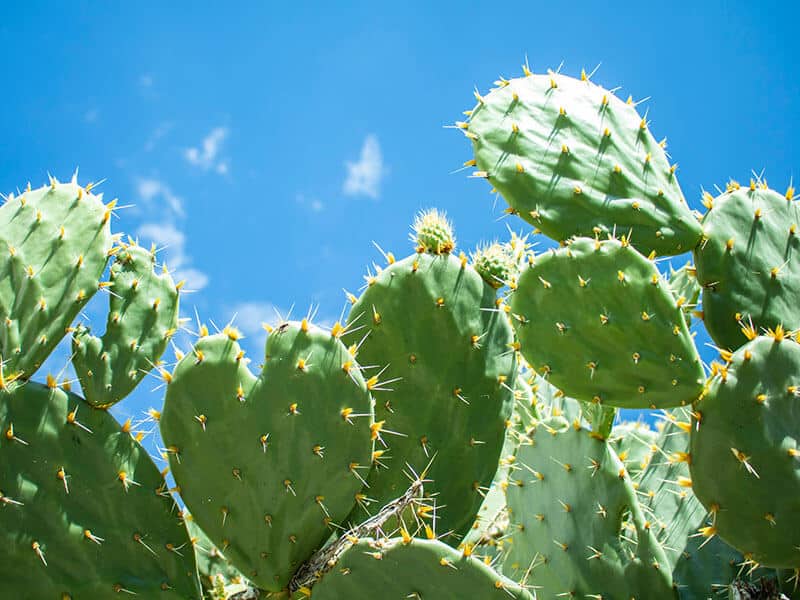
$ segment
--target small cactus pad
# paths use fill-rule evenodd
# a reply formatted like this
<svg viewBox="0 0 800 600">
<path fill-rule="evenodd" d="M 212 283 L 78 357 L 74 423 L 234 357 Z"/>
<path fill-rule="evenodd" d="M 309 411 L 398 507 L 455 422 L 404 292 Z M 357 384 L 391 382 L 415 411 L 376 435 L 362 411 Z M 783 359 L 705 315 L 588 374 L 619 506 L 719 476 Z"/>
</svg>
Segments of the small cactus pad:
<svg viewBox="0 0 800 600">
<path fill-rule="evenodd" d="M 665 598 L 670 596 L 671 579 L 664 554 L 648 527 L 639 506 L 633 484 L 622 463 L 607 443 L 594 437 L 577 423 L 573 426 L 560 418 L 556 417 L 542 422 L 530 432 L 530 440 L 519 447 L 507 490 L 511 536 L 502 571 L 516 581 L 527 575 L 527 581 L 536 587 L 537 598 L 552 599 L 565 597 L 642 598 Z M 630 530 L 623 529 L 623 519 L 627 515 Z M 631 544 L 624 537 L 635 539 L 639 543 Z"/>
<path fill-rule="evenodd" d="M 670 273 L 668 281 L 670 289 L 677 300 L 681 303 L 688 327 L 692 325 L 692 313 L 695 309 L 699 299 L 701 291 L 701 287 L 697 278 L 697 272 L 692 262 L 688 262 L 677 270 L 670 267 Z"/>
<path fill-rule="evenodd" d="M 155 261 L 154 254 L 138 246 L 130 245 L 119 250 L 110 271 L 110 303 L 105 335 L 100 338 L 93 336 L 87 328 L 79 327 L 72 339 L 73 363 L 87 402 L 95 406 L 106 407 L 122 400 L 156 364 L 177 327 L 178 313 L 178 290 L 168 273 L 157 274 L 153 272 Z"/>
<path fill-rule="evenodd" d="M 794 568 L 800 566 L 800 414 L 798 408 L 800 389 L 800 345 L 780 328 L 768 336 L 759 336 L 736 351 L 725 366 L 714 365 L 707 392 L 696 405 L 692 424 L 690 469 L 694 493 L 712 515 L 714 526 L 704 530 L 706 535 L 718 534 L 752 560 L 766 566 Z"/>
<path fill-rule="evenodd" d="M 675 166 L 669 164 L 663 146 L 653 138 L 646 118 L 642 118 L 633 104 L 621 101 L 610 92 L 587 80 L 581 81 L 560 74 L 550 73 L 503 81 L 485 96 L 480 96 L 468 122 L 459 124 L 473 143 L 475 176 L 486 178 L 510 205 L 512 211 L 555 240 L 562 241 L 574 236 L 632 232 L 632 244 L 645 253 L 677 254 L 691 250 L 700 239 L 701 227 L 688 208 L 675 175 Z"/>
<path fill-rule="evenodd" d="M 504 313 L 496 308 L 496 293 L 462 257 L 421 253 L 394 263 L 369 280 L 368 287 L 350 310 L 349 327 L 363 325 L 359 359 L 364 365 L 386 365 L 382 378 L 397 382 L 382 385 L 376 380 L 375 390 L 394 389 L 376 396 L 376 421 L 389 420 L 396 435 L 384 434 L 378 452 L 384 452 L 369 478 L 369 496 L 380 506 L 400 495 L 408 486 L 408 467 L 420 474 L 431 462 L 425 493 L 436 494 L 438 530 L 454 532 L 446 541 L 457 543 L 472 523 L 498 465 L 506 427 L 513 408 L 516 362 L 512 346 L 512 331 Z"/>
<path fill-rule="evenodd" d="M 190 514 L 186 514 L 184 519 L 194 547 L 196 560 L 201 584 L 205 591 L 212 594 L 222 586 L 242 583 L 246 581 L 239 571 L 228 562 L 220 551 L 197 525 Z"/>
<path fill-rule="evenodd" d="M 436 209 L 429 209 L 418 213 L 412 226 L 412 241 L 420 251 L 435 254 L 448 254 L 455 248 L 455 239 L 452 226 L 445 213 L 441 212 Z"/>
<path fill-rule="evenodd" d="M 637 480 L 640 474 L 647 468 L 654 454 L 655 443 L 658 436 L 658 432 L 650 428 L 646 423 L 625 421 L 617 424 L 612 428 L 611 435 L 608 440 L 612 448 L 625 466 L 632 479 Z"/>
<path fill-rule="evenodd" d="M 337 336 L 304 322 L 281 324 L 267 337 L 265 365 L 258 380 L 250 372 L 237 341 L 238 333 L 230 328 L 219 334 L 200 338 L 192 351 L 179 362 L 169 382 L 160 424 L 172 471 L 195 521 L 238 570 L 264 590 L 282 591 L 295 569 L 325 542 L 337 524 L 353 509 L 371 463 L 373 429 L 371 399 L 356 362 Z"/>
<path fill-rule="evenodd" d="M 759 184 L 746 187 L 730 184 L 727 191 L 713 200 L 708 197 L 706 204 L 710 207 L 703 220 L 704 241 L 694 251 L 698 278 L 703 288 L 703 313 L 705 326 L 713 340 L 721 347 L 733 350 L 747 342 L 743 328 L 758 332 L 762 328 L 775 328 L 778 324 L 792 330 L 800 327 L 800 230 L 800 213 L 797 202 Z"/>
<path fill-rule="evenodd" d="M 522 355 L 555 385 L 575 399 L 625 408 L 658 408 L 690 403 L 701 393 L 704 376 L 700 360 L 684 319 L 680 306 L 654 264 L 623 241 L 609 240 L 601 242 L 579 237 L 565 247 L 539 255 L 532 267 L 523 272 L 510 301 Z"/>
<path fill-rule="evenodd" d="M 533 600 L 532 594 L 518 584 L 500 575 L 478 558 L 454 549 L 435 539 L 399 538 L 380 540 L 363 538 L 343 554 L 336 566 L 313 587 L 313 600 L 326 600 L 380 598 L 388 600 L 405 600 L 409 598 L 447 600 L 462 600 L 469 597 L 478 600 L 505 600 L 509 598 L 521 600 Z"/>
<path fill-rule="evenodd" d="M 101 196 L 95 196 L 75 183 L 59 184 L 54 179 L 52 184 L 8 199 L 0 209 L 0 325 L 0 359 L 4 362 L 7 375 L 27 378 L 31 376 L 64 336 L 76 316 L 98 289 L 100 277 L 105 269 L 112 243 L 109 224 L 112 205 L 103 205 Z"/>
<path fill-rule="evenodd" d="M 191 542 L 163 478 L 143 448 L 130 436 L 129 425 L 121 427 L 107 411 L 90 408 L 79 396 L 30 381 L 23 386 L 0 390 L 0 578 L 4 597 L 46 599 L 119 598 L 131 593 L 143 598 L 198 600 L 201 596 Z"/>
</svg>

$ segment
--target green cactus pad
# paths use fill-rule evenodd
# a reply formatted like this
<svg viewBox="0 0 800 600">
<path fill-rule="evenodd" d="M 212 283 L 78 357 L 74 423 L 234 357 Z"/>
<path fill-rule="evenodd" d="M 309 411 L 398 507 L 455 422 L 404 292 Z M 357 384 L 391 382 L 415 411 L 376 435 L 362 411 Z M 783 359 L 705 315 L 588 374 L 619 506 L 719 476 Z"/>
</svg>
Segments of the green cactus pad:
<svg viewBox="0 0 800 600">
<path fill-rule="evenodd" d="M 508 202 L 514 212 L 553 239 L 563 241 L 571 237 L 631 233 L 632 243 L 644 253 L 677 254 L 691 250 L 701 238 L 701 227 L 689 209 L 663 147 L 655 139 L 634 105 L 623 102 L 598 85 L 559 74 L 550 73 L 500 81 L 500 86 L 479 99 L 468 123 L 462 124 L 468 138 L 472 140 L 477 176 L 486 178 Z"/>
<path fill-rule="evenodd" d="M 670 288 L 678 303 L 680 303 L 688 326 L 692 325 L 692 314 L 696 307 L 701 293 L 701 287 L 697 278 L 697 270 L 691 262 L 687 262 L 684 266 L 676 270 L 670 267 L 670 273 L 668 281 Z"/>
<path fill-rule="evenodd" d="M 503 600 L 507 599 L 532 600 L 533 595 L 521 586 L 500 575 L 474 556 L 467 556 L 437 540 L 411 538 L 407 543 L 401 538 L 382 540 L 363 539 L 346 551 L 335 567 L 314 586 L 312 597 L 316 600 L 383 598 L 390 600 L 422 599 L 453 600 L 472 598 L 479 600 Z"/>
<path fill-rule="evenodd" d="M 100 278 L 105 268 L 112 242 L 109 224 L 111 208 L 102 204 L 102 197 L 93 195 L 75 183 L 59 184 L 53 180 L 53 184 L 10 198 L 0 209 L 0 295 L 0 358 L 4 362 L 6 375 L 27 378 L 32 375 L 64 336 L 76 316 L 98 289 Z"/>
<path fill-rule="evenodd" d="M 539 424 L 531 433 L 529 442 L 521 445 L 517 453 L 516 468 L 507 490 L 510 518 L 509 531 L 513 534 L 503 569 L 504 573 L 514 580 L 529 572 L 529 582 L 537 588 L 537 598 L 584 597 L 594 594 L 610 598 L 661 598 L 670 596 L 671 577 L 665 556 L 640 510 L 633 484 L 622 463 L 607 443 L 592 436 L 585 428 L 572 426 L 561 418 L 556 417 Z M 635 538 L 638 542 L 630 551 L 624 536 Z M 627 514 L 630 531 L 623 530 L 623 519 Z"/>
<path fill-rule="evenodd" d="M 706 534 L 717 534 L 754 561 L 766 566 L 794 568 L 800 566 L 800 419 L 798 408 L 800 387 L 800 345 L 780 330 L 772 336 L 760 336 L 738 349 L 727 366 L 715 367 L 707 391 L 695 407 L 691 439 L 691 477 L 695 494 L 713 516 L 714 526 Z"/>
<path fill-rule="evenodd" d="M 288 322 L 273 330 L 267 339 L 265 365 L 258 380 L 249 371 L 233 330 L 201 338 L 192 351 L 179 362 L 168 385 L 160 424 L 172 471 L 195 521 L 235 567 L 261 588 L 278 592 L 285 587 L 295 569 L 327 540 L 335 524 L 341 523 L 353 507 L 371 463 L 373 429 L 371 398 L 355 360 L 336 336 L 303 322 L 299 325 Z"/>
<path fill-rule="evenodd" d="M 617 423 L 611 430 L 611 435 L 608 440 L 610 445 L 625 466 L 632 479 L 637 480 L 642 472 L 647 468 L 654 454 L 658 432 L 652 429 L 644 422 L 628 422 Z"/>
<path fill-rule="evenodd" d="M 0 578 L 6 597 L 51 599 L 120 598 L 122 594 L 136 594 L 144 598 L 197 599 L 201 596 L 191 542 L 162 476 L 145 451 L 107 411 L 94 409 L 73 393 L 31 382 L 21 386 L 0 390 L 0 526 Z"/>
<path fill-rule="evenodd" d="M 800 214 L 797 203 L 774 191 L 755 185 L 748 188 L 730 185 L 728 191 L 709 202 L 712 206 L 703 219 L 704 241 L 694 251 L 698 279 L 703 287 L 703 312 L 705 325 L 712 339 L 721 347 L 734 350 L 748 341 L 741 328 L 752 326 L 756 332 L 782 324 L 786 329 L 800 329 L 800 253 Z"/>
<path fill-rule="evenodd" d="M 679 306 L 655 265 L 623 241 L 611 240 L 601 242 L 579 237 L 564 247 L 538 256 L 534 265 L 522 274 L 511 300 L 515 328 L 524 357 L 555 385 L 575 399 L 625 408 L 658 408 L 690 403 L 701 393 L 704 376 L 700 360 Z"/>
<path fill-rule="evenodd" d="M 155 261 L 154 254 L 138 246 L 130 245 L 122 248 L 117 254 L 110 271 L 110 303 L 105 335 L 100 338 L 93 336 L 87 328 L 79 327 L 72 339 L 73 363 L 87 401 L 94 406 L 107 407 L 121 400 L 131 392 L 141 380 L 157 363 L 177 327 L 178 313 L 178 290 L 168 273 L 157 274 L 153 272 Z"/>
<path fill-rule="evenodd" d="M 424 253 L 394 263 L 374 277 L 350 312 L 349 325 L 364 325 L 359 357 L 362 364 L 387 366 L 383 379 L 400 379 L 387 387 L 395 391 L 381 393 L 376 399 L 376 421 L 390 420 L 392 430 L 403 435 L 383 435 L 387 448 L 380 462 L 388 468 L 374 468 L 368 480 L 370 497 L 380 506 L 400 495 L 408 487 L 407 464 L 419 474 L 432 462 L 425 491 L 437 497 L 437 530 L 454 534 L 445 540 L 456 545 L 470 527 L 496 471 L 507 424 L 513 408 L 516 365 L 512 344 L 512 331 L 504 313 L 496 309 L 496 292 L 462 258 Z"/>
<path fill-rule="evenodd" d="M 211 595 L 222 586 L 244 583 L 246 580 L 237 569 L 230 564 L 219 550 L 194 521 L 192 514 L 185 514 L 184 519 L 194 547 L 200 582 L 207 595 Z"/>
</svg>

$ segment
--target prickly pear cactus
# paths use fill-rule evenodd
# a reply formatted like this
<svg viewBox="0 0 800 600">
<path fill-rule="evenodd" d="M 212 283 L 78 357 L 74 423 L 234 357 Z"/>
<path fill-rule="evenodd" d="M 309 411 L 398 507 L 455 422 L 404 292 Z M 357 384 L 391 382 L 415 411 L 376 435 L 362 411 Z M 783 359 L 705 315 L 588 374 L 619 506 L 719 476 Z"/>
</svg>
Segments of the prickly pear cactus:
<svg viewBox="0 0 800 600">
<path fill-rule="evenodd" d="M 107 407 L 120 401 L 131 392 L 146 374 L 157 364 L 178 324 L 178 289 L 168 272 L 154 273 L 156 257 L 154 253 L 136 245 L 122 245 L 110 270 L 110 304 L 105 334 L 100 338 L 93 336 L 88 328 L 80 326 L 72 338 L 73 364 L 87 401 L 94 406 Z"/>
<path fill-rule="evenodd" d="M 711 514 L 713 524 L 703 531 L 706 536 L 717 534 L 752 560 L 765 566 L 795 568 L 800 566 L 800 465 L 798 395 L 800 387 L 800 345 L 780 328 L 767 335 L 757 337 L 727 357 L 726 365 L 716 365 L 704 396 L 695 406 L 692 423 L 690 470 L 694 493 Z"/>
<path fill-rule="evenodd" d="M 284 589 L 296 568 L 322 545 L 353 508 L 371 464 L 372 439 L 378 435 L 382 423 L 373 424 L 372 399 L 355 358 L 339 340 L 340 326 L 329 333 L 305 322 L 280 324 L 267 338 L 264 367 L 258 378 L 251 374 L 237 341 L 238 333 L 230 327 L 220 334 L 201 337 L 193 349 L 176 366 L 168 385 L 160 426 L 173 472 L 183 498 L 198 524 L 235 567 L 262 589 L 278 592 Z"/>
<path fill-rule="evenodd" d="M 708 211 L 703 219 L 703 241 L 694 251 L 698 278 L 703 288 L 703 318 L 708 332 L 720 347 L 734 350 L 748 341 L 743 329 L 756 331 L 781 325 L 789 331 L 800 327 L 800 262 L 798 258 L 800 250 L 800 211 L 791 193 L 782 195 L 760 183 L 752 182 L 750 187 L 740 187 L 736 182 L 729 184 L 727 191 L 716 198 L 706 197 Z"/>
<path fill-rule="evenodd" d="M 677 270 L 670 267 L 670 272 L 668 280 L 669 286 L 673 294 L 682 307 L 688 326 L 691 326 L 693 313 L 695 311 L 701 292 L 701 287 L 697 277 L 697 270 L 691 262 L 688 262 Z"/>
<path fill-rule="evenodd" d="M 647 118 L 640 115 L 632 102 L 623 102 L 611 92 L 583 78 L 579 80 L 557 73 L 533 74 L 526 68 L 524 77 L 496 82 L 499 86 L 484 96 L 476 93 L 478 102 L 465 123 L 458 123 L 473 144 L 474 158 L 466 164 L 477 167 L 474 176 L 486 178 L 508 202 L 512 211 L 553 239 L 563 241 L 572 237 L 630 233 L 631 242 L 646 254 L 653 250 L 660 254 L 677 254 L 691 250 L 701 238 L 700 224 L 688 208 L 675 175 L 675 165 L 669 164 L 663 145 L 652 136 Z"/>
<path fill-rule="evenodd" d="M 435 496 L 437 505 L 443 506 L 436 514 L 439 530 L 453 533 L 445 541 L 455 545 L 468 531 L 496 471 L 514 400 L 513 388 L 516 368 L 511 327 L 498 305 L 495 289 L 483 280 L 465 258 L 451 255 L 452 236 L 442 241 L 440 232 L 450 228 L 443 220 L 431 225 L 424 215 L 417 222 L 417 246 L 420 250 L 433 247 L 426 239 L 437 239 L 436 248 L 449 249 L 438 254 L 426 250 L 391 264 L 369 280 L 366 289 L 350 310 L 348 327 L 360 327 L 360 361 L 365 365 L 387 366 L 375 376 L 391 383 L 376 382 L 375 391 L 384 390 L 376 398 L 376 421 L 387 420 L 398 435 L 384 435 L 377 451 L 383 455 L 368 477 L 369 496 L 379 506 L 401 494 L 408 487 L 408 468 L 420 474 L 428 465 L 426 492 Z"/>
<path fill-rule="evenodd" d="M 403 600 L 409 598 L 463 598 L 532 600 L 534 596 L 522 586 L 504 577 L 475 557 L 455 549 L 435 539 L 401 538 L 387 539 L 361 539 L 346 552 L 333 570 L 326 574 L 313 589 L 313 598 L 321 600 L 337 600 L 341 598 L 385 598 L 389 600 Z"/>
<path fill-rule="evenodd" d="M 24 385 L 0 385 L 0 577 L 5 595 L 16 598 L 118 598 L 123 594 L 169 599 L 200 599 L 193 548 L 164 479 L 143 448 L 131 437 L 129 423 L 121 427 L 108 412 L 90 407 L 80 397 L 57 388 L 51 380 L 50 385 L 29 382 Z"/>
<path fill-rule="evenodd" d="M 523 356 L 554 385 L 578 400 L 626 408 L 657 408 L 691 403 L 702 391 L 704 376 L 701 363 L 678 302 L 653 263 L 641 255 L 625 241 L 577 238 L 563 248 L 538 255 L 532 267 L 523 272 L 511 299 L 514 326 Z"/>
<path fill-rule="evenodd" d="M 246 581 L 239 571 L 228 562 L 224 556 L 203 531 L 197 526 L 191 514 L 185 514 L 184 519 L 194 548 L 200 582 L 206 595 L 216 600 L 219 595 L 219 589 L 226 586 L 240 584 Z M 221 600 L 226 600 L 225 595 Z"/>
<path fill-rule="evenodd" d="M 589 595 L 612 598 L 663 598 L 671 595 L 671 577 L 666 558 L 640 509 L 633 484 L 624 466 L 606 441 L 597 438 L 577 423 L 571 425 L 559 416 L 542 422 L 530 432 L 530 440 L 519 447 L 507 490 L 510 519 L 509 528 L 511 538 L 502 571 L 513 579 L 519 580 L 523 577 L 536 586 L 537 598 L 583 597 Z M 624 537 L 634 537 L 636 544 L 625 542 Z"/>
<path fill-rule="evenodd" d="M 7 379 L 30 377 L 64 336 L 73 320 L 98 289 L 112 244 L 109 220 L 115 202 L 104 206 L 101 195 L 94 195 L 75 181 L 63 185 L 52 178 L 50 185 L 9 198 L 0 209 L 0 250 L 6 257 L 0 261 L 0 358 L 3 362 Z"/>
</svg>

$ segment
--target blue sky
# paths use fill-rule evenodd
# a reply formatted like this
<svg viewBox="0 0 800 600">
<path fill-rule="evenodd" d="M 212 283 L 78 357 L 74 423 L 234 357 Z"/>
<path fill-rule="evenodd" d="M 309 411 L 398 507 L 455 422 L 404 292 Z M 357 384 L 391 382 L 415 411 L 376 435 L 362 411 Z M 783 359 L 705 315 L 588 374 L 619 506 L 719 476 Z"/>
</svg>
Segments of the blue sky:
<svg viewBox="0 0 800 600">
<path fill-rule="evenodd" d="M 518 76 L 526 56 L 535 72 L 558 67 L 572 76 L 601 64 L 593 81 L 646 102 L 655 137 L 667 136 L 685 196 L 698 209 L 701 189 L 762 172 L 780 192 L 798 172 L 800 93 L 796 28 L 800 11 L 796 3 L 748 2 L 592 3 L 421 3 L 237 3 L 228 12 L 211 3 L 28 2 L 0 5 L 0 72 L 5 85 L 0 111 L 0 191 L 7 193 L 30 182 L 40 186 L 49 172 L 64 180 L 79 166 L 81 182 L 106 179 L 100 190 L 134 207 L 122 212 L 115 228 L 168 246 L 164 258 L 197 293 L 184 297 L 183 312 L 224 324 L 235 312 L 257 358 L 261 351 L 260 322 L 273 319 L 272 306 L 304 313 L 313 302 L 323 320 L 335 320 L 344 305 L 343 288 L 358 289 L 367 266 L 380 258 L 371 241 L 400 256 L 409 252 L 408 225 L 420 207 L 444 207 L 455 222 L 460 245 L 466 249 L 505 233 L 505 223 L 525 232 L 524 222 L 502 219 L 503 201 L 494 206 L 487 183 L 452 172 L 471 156 L 469 143 L 456 131 L 445 128 L 473 104 L 472 89 L 487 90 L 498 75 Z M 116 413 L 136 414 L 163 401 L 147 382 Z M 105 298 L 96 298 L 87 314 L 102 331 Z"/>
</svg>

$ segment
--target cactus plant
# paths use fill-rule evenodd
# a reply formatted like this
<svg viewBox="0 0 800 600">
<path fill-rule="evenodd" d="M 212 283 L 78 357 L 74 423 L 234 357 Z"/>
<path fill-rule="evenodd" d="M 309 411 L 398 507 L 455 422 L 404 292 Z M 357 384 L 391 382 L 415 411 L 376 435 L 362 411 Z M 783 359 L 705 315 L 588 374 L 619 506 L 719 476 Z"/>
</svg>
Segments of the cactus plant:
<svg viewBox="0 0 800 600">
<path fill-rule="evenodd" d="M 679 305 L 654 265 L 629 245 L 625 239 L 600 241 L 578 237 L 563 248 L 538 256 L 532 266 L 523 272 L 510 301 L 522 354 L 552 383 L 574 398 L 587 402 L 630 408 L 655 408 L 690 403 L 701 393 L 704 376 L 699 358 Z"/>
<path fill-rule="evenodd" d="M 359 358 L 364 365 L 386 365 L 385 379 L 397 380 L 376 402 L 376 421 L 388 420 L 400 435 L 390 437 L 388 451 L 380 462 L 388 468 L 375 468 L 368 477 L 369 495 L 379 506 L 402 493 L 408 485 L 407 468 L 420 474 L 430 464 L 426 492 L 436 495 L 436 503 L 446 506 L 436 514 L 440 530 L 453 533 L 443 541 L 457 545 L 462 535 L 468 531 L 496 471 L 507 424 L 513 407 L 516 367 L 512 330 L 498 304 L 495 288 L 483 280 L 463 255 L 458 258 L 451 253 L 455 243 L 448 223 L 439 215 L 424 213 L 417 220 L 414 240 L 419 252 L 397 262 L 391 256 L 389 266 L 367 280 L 367 288 L 352 306 L 348 322 L 350 327 L 362 326 Z"/>
<path fill-rule="evenodd" d="M 132 391 L 150 369 L 156 365 L 178 325 L 178 297 L 179 291 L 168 272 L 157 274 L 153 272 L 156 260 L 155 253 L 132 243 L 121 245 L 110 271 L 110 299 L 106 330 L 101 339 L 93 336 L 88 328 L 80 326 L 72 336 L 73 363 L 87 402 L 97 407 L 107 407 L 120 401 Z"/>
<path fill-rule="evenodd" d="M 8 379 L 30 377 L 63 338 L 72 322 L 101 285 L 99 281 L 107 263 L 113 242 L 109 223 L 115 200 L 104 206 L 101 195 L 93 195 L 89 189 L 79 186 L 75 177 L 71 183 L 63 184 L 52 178 L 50 185 L 9 197 L 0 210 L 0 245 L 4 254 L 0 267 L 0 354 Z"/>
<path fill-rule="evenodd" d="M 662 143 L 657 142 L 650 131 L 647 117 L 642 117 L 632 102 L 624 102 L 583 76 L 581 81 L 558 73 L 535 74 L 525 67 L 525 77 L 497 81 L 497 87 L 484 96 L 476 92 L 478 103 L 469 113 L 468 121 L 456 123 L 473 143 L 474 158 L 466 163 L 477 168 L 475 176 L 487 179 L 509 203 L 510 210 L 558 242 L 571 237 L 630 233 L 631 242 L 646 254 L 653 250 L 660 254 L 677 254 L 691 250 L 700 238 L 700 226 L 688 208 L 675 175 L 675 166 L 669 163 Z"/>
<path fill-rule="evenodd" d="M 295 569 L 327 540 L 336 524 L 341 523 L 355 505 L 371 463 L 372 447 L 381 425 L 373 422 L 372 399 L 355 359 L 339 339 L 341 327 L 328 333 L 304 320 L 299 323 L 282 323 L 267 338 L 264 367 L 258 379 L 249 370 L 234 327 L 214 335 L 203 335 L 178 364 L 169 380 L 160 426 L 173 474 L 196 522 L 233 565 L 259 587 L 272 591 L 284 590 Z"/>
<path fill-rule="evenodd" d="M 708 211 L 703 219 L 703 241 L 694 251 L 698 279 L 703 288 L 703 319 L 709 334 L 720 347 L 733 350 L 747 342 L 746 329 L 776 328 L 779 324 L 789 331 L 800 327 L 800 314 L 797 309 L 800 298 L 800 263 L 797 258 L 800 247 L 797 230 L 800 212 L 790 190 L 785 196 L 768 188 L 764 182 L 752 181 L 749 187 L 742 187 L 736 182 L 729 183 L 726 191 L 715 198 L 704 196 Z"/>
</svg>

